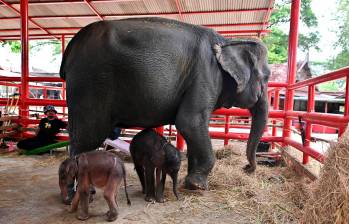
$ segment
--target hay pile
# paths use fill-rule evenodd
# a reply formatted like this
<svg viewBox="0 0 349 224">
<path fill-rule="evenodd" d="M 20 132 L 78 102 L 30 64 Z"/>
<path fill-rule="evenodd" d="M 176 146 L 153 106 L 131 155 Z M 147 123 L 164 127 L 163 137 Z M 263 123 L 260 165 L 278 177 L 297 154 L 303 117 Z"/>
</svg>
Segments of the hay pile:
<svg viewBox="0 0 349 224">
<path fill-rule="evenodd" d="M 321 172 L 319 180 L 314 188 L 313 195 L 306 205 L 303 218 L 303 223 L 312 223 L 316 224 L 325 223 L 349 223 L 349 129 L 347 129 L 345 133 L 338 143 L 331 146 L 328 152 L 328 156 Z"/>
<path fill-rule="evenodd" d="M 235 223 L 299 223 L 306 202 L 310 195 L 310 180 L 298 176 L 291 168 L 283 167 L 268 167 L 259 165 L 255 174 L 247 175 L 242 171 L 242 167 L 247 163 L 245 152 L 244 154 L 245 147 L 239 147 L 235 144 L 230 149 L 221 149 L 216 152 L 217 161 L 213 170 L 209 177 L 210 192 L 214 192 L 217 199 L 225 209 L 245 217 L 245 220 L 235 220 Z"/>
</svg>

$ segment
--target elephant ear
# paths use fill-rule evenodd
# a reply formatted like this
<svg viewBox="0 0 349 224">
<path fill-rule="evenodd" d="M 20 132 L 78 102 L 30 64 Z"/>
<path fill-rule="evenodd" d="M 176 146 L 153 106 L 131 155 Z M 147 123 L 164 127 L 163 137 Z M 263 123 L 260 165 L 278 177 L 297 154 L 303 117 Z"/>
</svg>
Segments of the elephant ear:
<svg viewBox="0 0 349 224">
<path fill-rule="evenodd" d="M 242 92 L 245 88 L 250 78 L 251 74 L 251 70 L 249 62 L 250 61 L 248 53 L 241 46 L 241 44 L 235 44 L 225 45 L 221 46 L 216 44 L 213 48 L 216 57 L 223 70 L 230 74 L 232 78 L 236 81 L 237 85 L 237 93 Z"/>
</svg>

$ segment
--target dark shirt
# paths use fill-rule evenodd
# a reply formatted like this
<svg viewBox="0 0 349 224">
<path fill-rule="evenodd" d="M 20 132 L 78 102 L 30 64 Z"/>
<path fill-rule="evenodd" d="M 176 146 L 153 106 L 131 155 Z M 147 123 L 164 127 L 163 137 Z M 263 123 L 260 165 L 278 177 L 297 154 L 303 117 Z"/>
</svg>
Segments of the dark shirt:
<svg viewBox="0 0 349 224">
<path fill-rule="evenodd" d="M 66 123 L 61 120 L 57 118 L 50 120 L 47 118 L 42 118 L 39 125 L 39 131 L 37 135 L 38 138 L 45 141 L 51 141 L 55 140 L 56 136 L 56 134 L 58 134 L 61 128 L 65 128 L 67 125 Z"/>
</svg>

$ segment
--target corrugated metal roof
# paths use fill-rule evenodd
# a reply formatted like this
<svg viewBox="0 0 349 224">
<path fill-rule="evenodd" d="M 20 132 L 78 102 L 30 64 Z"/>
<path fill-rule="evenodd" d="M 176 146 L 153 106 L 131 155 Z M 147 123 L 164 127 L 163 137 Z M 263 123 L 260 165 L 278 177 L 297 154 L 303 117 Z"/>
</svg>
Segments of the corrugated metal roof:
<svg viewBox="0 0 349 224">
<path fill-rule="evenodd" d="M 67 34 L 73 35 L 81 28 L 93 22 L 101 20 L 120 19 L 134 17 L 152 17 L 156 16 L 179 20 L 185 22 L 200 25 L 205 25 L 225 35 L 232 36 L 259 36 L 267 33 L 266 28 L 273 5 L 275 0 L 92 0 L 88 1 L 76 0 L 63 1 L 61 0 L 29 0 L 29 16 L 36 24 L 29 21 L 29 25 L 30 29 L 29 34 L 33 34 L 33 38 L 39 38 L 38 34 L 42 34 L 46 33 L 47 38 L 54 37 L 49 33 L 54 33 L 56 37 L 60 35 Z M 20 21 L 18 13 L 20 6 L 20 0 L 0 0 L 0 40 L 13 39 L 18 39 L 20 34 Z"/>
</svg>

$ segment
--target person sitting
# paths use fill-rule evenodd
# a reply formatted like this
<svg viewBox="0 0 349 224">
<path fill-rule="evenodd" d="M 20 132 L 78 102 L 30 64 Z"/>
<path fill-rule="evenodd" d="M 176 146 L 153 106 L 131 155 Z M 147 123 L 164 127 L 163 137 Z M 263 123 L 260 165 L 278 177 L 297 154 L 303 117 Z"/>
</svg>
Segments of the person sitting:
<svg viewBox="0 0 349 224">
<path fill-rule="evenodd" d="M 35 137 L 33 137 L 19 141 L 17 144 L 17 148 L 25 150 L 30 150 L 44 146 L 52 144 L 57 142 L 56 140 L 56 136 L 62 128 L 66 128 L 67 124 L 67 123 L 57 118 L 57 111 L 56 111 L 54 106 L 50 105 L 48 105 L 44 107 L 44 113 L 46 117 L 40 120 L 39 127 L 37 134 Z"/>
</svg>

